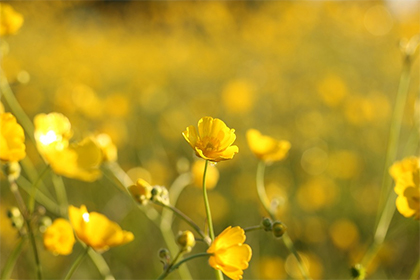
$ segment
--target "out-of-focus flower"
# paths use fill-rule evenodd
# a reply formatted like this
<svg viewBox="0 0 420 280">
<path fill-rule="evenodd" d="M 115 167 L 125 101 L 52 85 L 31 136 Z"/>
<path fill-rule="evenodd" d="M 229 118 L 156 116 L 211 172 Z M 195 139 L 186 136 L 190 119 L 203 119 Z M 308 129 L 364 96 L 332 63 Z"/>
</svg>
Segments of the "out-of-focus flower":
<svg viewBox="0 0 420 280">
<path fill-rule="evenodd" d="M 291 146 L 290 142 L 283 140 L 278 141 L 273 138 L 269 136 L 263 135 L 258 130 L 254 129 L 249 129 L 246 135 L 249 146 L 252 152 L 260 159 L 266 162 L 280 161 L 285 158 Z"/>
<path fill-rule="evenodd" d="M 2 113 L 0 116 L 0 160 L 8 162 L 13 162 L 22 160 L 26 155 L 25 151 L 26 147 L 24 142 L 25 140 L 24 132 L 21 126 L 17 122 L 15 117 L 10 113 Z"/>
<path fill-rule="evenodd" d="M 101 174 L 99 167 L 103 157 L 101 150 L 98 146 L 94 138 L 90 137 L 85 138 L 80 143 L 69 144 L 69 140 L 72 134 L 70 121 L 60 113 L 51 113 L 49 114 L 40 114 L 36 116 L 34 120 L 35 128 L 35 138 L 38 150 L 45 160 L 51 167 L 55 173 L 71 178 L 78 179 L 85 181 L 95 181 Z"/>
<path fill-rule="evenodd" d="M 418 220 L 420 216 L 420 186 L 419 182 L 420 178 L 420 158 L 412 156 L 403 159 L 402 161 L 396 162 L 390 167 L 389 172 L 393 178 L 395 182 L 394 190 L 398 196 L 396 200 L 396 205 L 398 210 L 403 216 L 408 217 L 413 217 Z"/>
<path fill-rule="evenodd" d="M 70 205 L 69 208 L 69 218 L 77 237 L 87 245 L 99 252 L 107 251 L 111 247 L 126 244 L 134 239 L 134 235 L 130 232 L 122 230 L 118 224 L 110 220 L 105 216 L 96 212 L 88 212 L 84 204 L 80 208 Z"/>
<path fill-rule="evenodd" d="M 146 181 L 142 179 L 138 179 L 135 184 L 128 187 L 128 189 L 131 194 L 137 202 L 144 205 L 148 203 L 152 196 L 152 191 L 153 187 Z"/>
<path fill-rule="evenodd" d="M 195 162 L 194 163 L 191 170 L 192 171 L 193 181 L 194 186 L 201 187 L 202 187 L 205 161 L 199 160 Z M 218 181 L 219 177 L 219 171 L 214 165 L 210 164 L 207 166 L 206 177 L 206 188 L 209 189 L 213 189 L 216 185 Z"/>
<path fill-rule="evenodd" d="M 177 242 L 180 247 L 181 250 L 185 252 L 190 252 L 195 245 L 195 239 L 194 235 L 191 231 L 187 230 L 187 231 L 180 232 L 177 237 Z"/>
<path fill-rule="evenodd" d="M 14 34 L 19 30 L 22 25 L 23 24 L 24 20 L 23 16 L 19 13 L 15 11 L 11 5 L 3 3 L 0 3 L 0 36 L 6 35 L 10 35 Z"/>
<path fill-rule="evenodd" d="M 5 171 L 9 181 L 16 181 L 19 177 L 21 173 L 21 167 L 19 163 L 20 162 L 8 162 L 7 166 L 6 164 L 6 169 Z"/>
<path fill-rule="evenodd" d="M 103 161 L 106 162 L 112 162 L 117 160 L 117 149 L 113 142 L 111 138 L 108 134 L 102 133 L 103 134 L 96 135 L 95 140 L 102 152 L 103 156 Z"/>
<path fill-rule="evenodd" d="M 235 280 L 242 279 L 243 270 L 247 268 L 252 255 L 252 251 L 250 245 L 244 244 L 246 237 L 243 229 L 239 227 L 233 227 L 229 226 L 218 236 L 215 239 L 207 251 L 207 253 L 213 254 L 209 259 L 209 263 L 213 268 L 221 271 L 230 278 Z"/>
<path fill-rule="evenodd" d="M 72 227 L 70 223 L 66 220 L 62 218 L 57 218 L 52 224 L 52 225 L 47 228 L 43 236 L 44 246 L 46 249 L 56 255 L 69 255 L 72 251 L 75 240 Z"/>
<path fill-rule="evenodd" d="M 354 247 L 354 245 L 358 242 L 359 238 L 359 231 L 356 225 L 351 221 L 347 219 L 343 218 L 334 222 L 330 227 L 329 231 L 331 239 L 334 245 L 338 248 L 344 250 L 348 250 Z"/>
<path fill-rule="evenodd" d="M 232 159 L 235 154 L 238 153 L 238 148 L 236 145 L 232 145 L 236 138 L 235 131 L 236 130 L 228 128 L 222 120 L 218 119 L 214 119 L 211 117 L 202 117 L 198 123 L 198 134 L 194 126 L 187 127 L 183 134 L 183 135 L 186 140 L 194 150 L 197 156 L 210 161 L 217 162 Z"/>
<path fill-rule="evenodd" d="M 245 80 L 233 80 L 228 83 L 224 88 L 222 94 L 222 99 L 223 103 L 230 113 L 246 113 L 250 111 L 253 107 L 255 103 L 255 93 L 254 86 L 249 82 Z"/>
</svg>

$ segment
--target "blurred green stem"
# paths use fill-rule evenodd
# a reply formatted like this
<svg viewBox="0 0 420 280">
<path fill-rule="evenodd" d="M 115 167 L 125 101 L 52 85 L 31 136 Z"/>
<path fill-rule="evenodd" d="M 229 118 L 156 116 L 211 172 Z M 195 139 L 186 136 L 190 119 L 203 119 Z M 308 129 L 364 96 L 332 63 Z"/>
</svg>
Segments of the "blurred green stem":
<svg viewBox="0 0 420 280">
<path fill-rule="evenodd" d="M 2 271 L 0 279 L 10 279 L 14 265 L 15 265 L 17 259 L 21 253 L 23 249 L 23 246 L 26 240 L 26 238 L 25 237 L 21 237 L 15 247 L 11 254 L 10 254 Z"/>
<path fill-rule="evenodd" d="M 64 279 L 65 280 L 66 280 L 70 279 L 73 274 L 78 267 L 86 256 L 88 255 L 88 252 L 90 248 L 91 247 L 87 246 L 72 265 Z"/>
<path fill-rule="evenodd" d="M 413 271 L 410 277 L 410 280 L 415 280 L 420 278 L 420 257 L 417 261 L 416 266 L 415 266 Z"/>
<path fill-rule="evenodd" d="M 203 195 L 206 213 L 208 224 L 209 232 L 211 240 L 211 242 L 213 242 L 215 238 L 211 213 L 210 206 L 207 194 L 206 185 L 206 178 L 207 170 L 209 162 L 207 159 L 205 162 L 203 176 Z M 225 279 L 224 278 L 222 272 L 219 270 L 215 270 L 216 275 L 216 279 L 221 280 Z"/>
<path fill-rule="evenodd" d="M 397 158 L 398 146 L 399 139 L 402 121 L 411 78 L 411 67 L 420 41 L 418 36 L 412 38 L 405 48 L 402 70 L 400 78 L 399 85 L 390 126 L 387 149 L 381 188 L 381 199 L 379 209 L 381 214 L 377 216 L 376 228 L 372 244 L 363 258 L 361 263 L 363 267 L 367 268 L 373 260 L 383 243 L 396 208 L 395 203 L 396 196 L 391 187 L 392 181 L 388 170 L 391 165 Z"/>
<path fill-rule="evenodd" d="M 42 172 L 38 177 L 34 183 L 32 185 L 28 205 L 28 209 L 29 213 L 32 213 L 34 211 L 35 203 L 35 199 L 38 187 L 39 184 L 47 173 L 48 170 L 49 172 L 50 167 L 51 166 L 47 165 L 46 166 Z"/>
<path fill-rule="evenodd" d="M 163 279 L 170 273 L 181 266 L 184 263 L 193 259 L 200 257 L 206 257 L 212 255 L 208 253 L 200 253 L 198 254 L 192 255 L 180 261 L 174 265 L 170 266 L 168 270 L 167 268 L 157 279 L 157 280 L 161 280 Z"/>
<path fill-rule="evenodd" d="M 67 215 L 68 202 L 67 197 L 65 186 L 62 177 L 54 173 L 53 175 L 52 173 L 52 180 L 56 193 L 58 204 L 60 208 L 60 212 L 61 216 L 66 217 Z"/>
<path fill-rule="evenodd" d="M 249 231 L 259 230 L 263 229 L 263 226 L 261 225 L 255 225 L 257 226 L 253 226 L 245 228 L 244 229 L 245 232 L 251 232 Z"/>
<path fill-rule="evenodd" d="M 264 176 L 265 170 L 265 166 L 266 166 L 264 161 L 260 161 L 257 168 L 256 181 L 257 191 L 261 202 L 268 213 L 270 215 L 271 219 L 276 220 L 275 213 L 275 209 L 271 208 L 270 202 L 265 190 Z M 295 248 L 293 242 L 287 232 L 282 236 L 283 242 L 289 251 L 293 254 L 297 261 L 298 265 L 303 277 L 306 279 L 310 279 L 309 274 L 299 254 Z"/>
</svg>

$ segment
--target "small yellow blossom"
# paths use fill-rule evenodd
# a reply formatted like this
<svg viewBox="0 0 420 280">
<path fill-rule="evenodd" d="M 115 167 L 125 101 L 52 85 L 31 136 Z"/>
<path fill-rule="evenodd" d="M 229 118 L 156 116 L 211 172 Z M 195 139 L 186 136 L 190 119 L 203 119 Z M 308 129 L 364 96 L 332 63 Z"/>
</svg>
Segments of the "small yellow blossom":
<svg viewBox="0 0 420 280">
<path fill-rule="evenodd" d="M 26 147 L 24 142 L 25 140 L 24 132 L 21 126 L 17 122 L 15 117 L 10 113 L 2 113 L 0 116 L 0 160 L 10 162 L 18 161 L 22 160 L 26 155 L 25 149 Z"/>
<path fill-rule="evenodd" d="M 40 114 L 36 116 L 34 120 L 35 128 L 34 134 L 38 150 L 45 160 L 51 167 L 55 173 L 71 178 L 87 181 L 94 181 L 102 175 L 99 168 L 103 158 L 103 154 L 96 141 L 93 137 L 88 137 L 77 143 L 69 144 L 70 137 L 72 136 L 71 125 L 68 119 L 60 113 L 51 113 L 49 114 Z"/>
<path fill-rule="evenodd" d="M 213 254 L 209 259 L 209 263 L 213 268 L 221 271 L 230 278 L 235 280 L 242 279 L 243 270 L 247 268 L 252 255 L 252 251 L 250 246 L 246 244 L 243 244 L 246 238 L 243 228 L 237 227 L 233 227 L 229 226 L 218 236 L 215 239 L 207 251 L 207 253 Z"/>
<path fill-rule="evenodd" d="M 232 159 L 235 154 L 238 153 L 238 148 L 236 145 L 232 145 L 236 139 L 235 130 L 228 128 L 224 122 L 219 119 L 214 119 L 211 117 L 202 117 L 198 123 L 198 133 L 194 126 L 187 127 L 183 134 L 184 138 L 194 150 L 197 156 L 210 161 L 217 162 Z"/>
<path fill-rule="evenodd" d="M 191 231 L 187 230 L 186 231 L 180 232 L 177 237 L 177 242 L 181 250 L 185 252 L 190 252 L 195 245 L 195 239 L 194 235 Z"/>
<path fill-rule="evenodd" d="M 102 152 L 103 156 L 103 161 L 106 162 L 113 162 L 117 160 L 117 149 L 113 142 L 111 138 L 108 134 L 102 133 L 103 134 L 96 135 L 95 140 Z"/>
<path fill-rule="evenodd" d="M 46 249 L 56 255 L 69 255 L 72 251 L 75 240 L 72 227 L 70 223 L 66 220 L 62 218 L 57 218 L 52 224 L 52 225 L 47 228 L 43 236 L 44 246 Z"/>
<path fill-rule="evenodd" d="M 118 224 L 110 220 L 105 216 L 96 212 L 88 212 L 84 204 L 80 208 L 70 205 L 69 208 L 69 213 L 70 221 L 77 236 L 77 237 L 87 245 L 99 252 L 103 252 L 107 250 L 111 247 L 126 244 L 134 239 L 134 235 L 130 232 L 122 230 Z"/>
<path fill-rule="evenodd" d="M 393 178 L 395 182 L 394 190 L 398 196 L 396 200 L 396 205 L 398 210 L 403 216 L 408 217 L 413 217 L 416 219 L 420 219 L 420 187 L 419 183 L 420 177 L 420 158 L 412 156 L 404 159 L 402 161 L 396 162 L 390 167 L 389 172 Z"/>
<path fill-rule="evenodd" d="M 249 129 L 246 135 L 248 144 L 252 152 L 260 159 L 266 162 L 270 162 L 279 161 L 285 158 L 291 146 L 290 142 L 283 140 L 278 141 L 269 136 L 263 135 L 258 130 L 254 129 Z"/>
<path fill-rule="evenodd" d="M 195 186 L 202 188 L 204 169 L 205 161 L 201 160 L 195 161 L 191 169 L 192 173 L 194 187 Z M 209 189 L 213 189 L 216 185 L 219 179 L 219 172 L 216 166 L 209 164 L 207 168 L 206 177 L 206 188 Z"/>
<path fill-rule="evenodd" d="M 14 10 L 12 6 L 8 4 L 2 3 L 0 3 L 0 36 L 6 35 L 10 35 L 14 34 L 19 30 L 23 23 L 24 19 L 22 15 Z"/>
<path fill-rule="evenodd" d="M 139 178 L 134 185 L 129 186 L 128 189 L 131 194 L 137 202 L 144 205 L 148 203 L 152 196 L 152 191 L 153 187 L 146 181 L 142 179 Z"/>
</svg>

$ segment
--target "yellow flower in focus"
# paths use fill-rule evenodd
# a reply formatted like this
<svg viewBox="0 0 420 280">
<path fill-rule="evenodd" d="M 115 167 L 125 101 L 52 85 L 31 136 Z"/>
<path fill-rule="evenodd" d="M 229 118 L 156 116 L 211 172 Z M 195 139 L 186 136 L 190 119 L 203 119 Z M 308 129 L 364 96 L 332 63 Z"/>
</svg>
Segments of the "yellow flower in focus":
<svg viewBox="0 0 420 280">
<path fill-rule="evenodd" d="M 211 117 L 202 117 L 198 123 L 198 134 L 194 126 L 189 126 L 183 133 L 183 135 L 186 140 L 194 150 L 197 156 L 210 161 L 217 162 L 232 159 L 235 154 L 238 153 L 238 148 L 236 145 L 232 145 L 236 139 L 235 130 L 228 128 L 224 122 L 219 119 L 214 119 Z"/>
<path fill-rule="evenodd" d="M 84 204 L 79 208 L 69 205 L 69 218 L 77 237 L 87 245 L 99 252 L 103 252 L 107 250 L 111 247 L 126 244 L 134 239 L 134 235 L 130 232 L 122 230 L 118 224 L 110 220 L 105 216 L 96 212 L 88 212 Z"/>
<path fill-rule="evenodd" d="M 103 133 L 98 135 L 95 138 L 96 142 L 101 150 L 103 155 L 103 161 L 108 162 L 116 161 L 118 156 L 117 155 L 117 149 L 113 142 L 111 138 L 108 134 Z"/>
<path fill-rule="evenodd" d="M 148 203 L 148 202 L 152 197 L 152 191 L 153 187 L 146 181 L 142 179 L 138 179 L 135 184 L 128 187 L 128 189 L 131 194 L 135 199 L 139 203 L 144 205 Z"/>
<path fill-rule="evenodd" d="M 34 120 L 35 128 L 34 134 L 38 150 L 45 160 L 51 167 L 55 173 L 71 178 L 87 181 L 94 181 L 102 175 L 99 168 L 103 158 L 102 152 L 94 138 L 88 137 L 77 143 L 69 145 L 69 140 L 72 134 L 70 121 L 65 116 L 59 113 L 52 113 L 48 114 L 40 114 L 36 116 Z"/>
<path fill-rule="evenodd" d="M 263 135 L 258 130 L 254 129 L 249 129 L 246 135 L 248 144 L 252 152 L 261 160 L 268 162 L 279 161 L 285 158 L 291 146 L 290 142 L 284 140 L 278 141 L 269 136 Z"/>
<path fill-rule="evenodd" d="M 396 162 L 390 167 L 389 172 L 393 178 L 395 182 L 394 190 L 398 196 L 396 200 L 396 205 L 398 210 L 403 216 L 408 217 L 413 217 L 416 219 L 420 219 L 420 187 L 419 183 L 420 177 L 420 158 L 412 156 L 404 159 L 402 161 Z"/>
<path fill-rule="evenodd" d="M 22 25 L 24 20 L 23 16 L 19 13 L 16 12 L 11 5 L 3 3 L 0 3 L 0 36 L 7 35 L 15 34 L 20 28 Z"/>
<path fill-rule="evenodd" d="M 218 236 L 215 239 L 207 251 L 207 253 L 213 254 L 209 259 L 209 263 L 213 268 L 221 271 L 230 278 L 235 280 L 242 279 L 243 270 L 247 268 L 252 255 L 252 251 L 250 245 L 244 244 L 246 237 L 243 229 L 239 227 L 233 227 L 229 226 Z"/>
<path fill-rule="evenodd" d="M 24 132 L 21 126 L 17 122 L 15 117 L 10 113 L 2 113 L 0 116 L 0 160 L 9 162 L 13 162 L 22 160 L 26 155 L 25 149 L 26 147 L 24 142 L 25 140 Z"/>
<path fill-rule="evenodd" d="M 202 187 L 204 170 L 205 161 L 199 160 L 195 162 L 194 163 L 191 170 L 192 171 L 193 181 L 194 186 L 200 187 L 201 188 Z M 209 189 L 213 189 L 216 185 L 218 181 L 219 177 L 219 172 L 217 168 L 213 165 L 209 164 L 207 168 L 206 179 L 206 188 Z"/>
<path fill-rule="evenodd" d="M 73 246 L 75 242 L 75 238 L 73 233 L 73 229 L 70 223 L 66 220 L 62 218 L 57 218 L 52 225 L 47 228 L 43 236 L 44 246 L 47 250 L 51 252 L 55 255 L 68 255 L 72 252 Z"/>
</svg>

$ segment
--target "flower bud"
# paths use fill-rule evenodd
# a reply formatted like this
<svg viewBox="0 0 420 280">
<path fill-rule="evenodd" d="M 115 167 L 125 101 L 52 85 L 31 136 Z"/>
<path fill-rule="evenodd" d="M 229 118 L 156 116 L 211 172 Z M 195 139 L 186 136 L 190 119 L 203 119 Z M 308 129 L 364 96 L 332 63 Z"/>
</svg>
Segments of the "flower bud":
<svg viewBox="0 0 420 280">
<path fill-rule="evenodd" d="M 15 161 L 11 162 L 9 162 L 6 166 L 6 172 L 9 181 L 16 181 L 19 177 L 21 172 L 21 168 L 19 163 Z"/>
<path fill-rule="evenodd" d="M 351 267 L 350 271 L 353 279 L 364 279 L 366 275 L 366 272 L 364 267 L 360 264 L 356 264 L 355 266 Z"/>
<path fill-rule="evenodd" d="M 169 205 L 169 195 L 168 191 L 165 187 L 161 186 L 153 186 L 152 190 L 151 191 L 151 200 L 157 202 L 159 202 L 166 205 Z"/>
<path fill-rule="evenodd" d="M 270 218 L 265 217 L 264 219 L 263 217 L 262 224 L 262 225 L 265 231 L 271 231 L 272 229 L 272 222 Z"/>
<path fill-rule="evenodd" d="M 286 232 L 287 228 L 283 223 L 279 221 L 275 221 L 272 226 L 272 231 L 275 237 L 280 238 L 278 237 L 282 237 L 285 232 Z"/>
<path fill-rule="evenodd" d="M 177 237 L 177 242 L 180 247 L 181 250 L 185 252 L 190 252 L 194 246 L 195 244 L 195 238 L 192 232 L 187 230 L 187 231 L 180 232 Z"/>
<path fill-rule="evenodd" d="M 169 249 L 163 248 L 159 250 L 158 254 L 159 258 L 166 261 L 170 259 L 170 252 L 167 250 Z"/>
<path fill-rule="evenodd" d="M 151 199 L 152 195 L 152 188 L 149 183 L 142 179 L 138 179 L 135 184 L 127 188 L 135 200 L 141 204 L 145 205 Z"/>
</svg>

